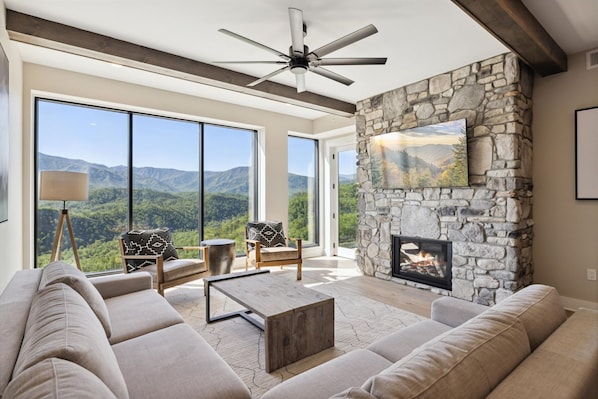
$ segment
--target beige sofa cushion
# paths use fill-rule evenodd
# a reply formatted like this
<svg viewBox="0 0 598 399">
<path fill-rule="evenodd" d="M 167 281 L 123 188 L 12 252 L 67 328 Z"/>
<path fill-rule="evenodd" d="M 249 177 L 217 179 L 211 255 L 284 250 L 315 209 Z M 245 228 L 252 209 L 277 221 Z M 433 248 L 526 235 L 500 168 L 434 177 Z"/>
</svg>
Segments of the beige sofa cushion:
<svg viewBox="0 0 598 399">
<path fill-rule="evenodd" d="M 393 363 L 408 355 L 416 348 L 434 338 L 453 329 L 449 326 L 432 320 L 424 320 L 401 329 L 378 340 L 367 346 L 367 349 L 376 353 Z"/>
<path fill-rule="evenodd" d="M 372 378 L 361 387 L 377 398 L 458 398 L 463 399 L 484 397 L 530 353 L 529 343 L 525 329 L 518 319 L 489 310 L 479 316 L 423 345 L 379 374 Z"/>
<path fill-rule="evenodd" d="M 108 311 L 102 297 L 98 291 L 85 275 L 84 273 L 75 267 L 60 261 L 49 264 L 43 268 L 39 289 L 41 289 L 52 284 L 59 283 L 63 283 L 69 286 L 81 295 L 89 305 L 94 312 L 101 323 L 105 331 L 108 338 L 111 336 L 111 325 Z"/>
<path fill-rule="evenodd" d="M 128 392 L 116 358 L 109 343 L 102 326 L 85 300 L 67 285 L 60 283 L 56 283 L 38 291 L 32 302 L 23 341 L 13 374 L 13 379 L 29 368 L 49 358 L 56 357 L 73 362 L 85 368 L 100 378 L 118 398 L 128 398 Z"/>
<path fill-rule="evenodd" d="M 528 334 L 531 350 L 533 351 L 559 326 L 566 320 L 566 313 L 563 307 L 557 290 L 553 287 L 537 284 L 527 287 L 508 297 L 493 307 L 497 311 L 514 316 L 521 320 Z"/>
<path fill-rule="evenodd" d="M 0 296 L 0 396 L 10 381 L 24 335 L 31 301 L 37 292 L 41 275 L 41 270 L 38 269 L 17 271 Z"/>
<path fill-rule="evenodd" d="M 97 398 L 110 399 L 117 399 L 114 395 L 102 381 L 92 373 L 72 362 L 56 358 L 49 358 L 26 370 L 10 382 L 3 394 L 3 399 L 93 399 Z"/>
<path fill-rule="evenodd" d="M 581 309 L 576 312 L 552 334 L 506 378 L 501 383 L 490 395 L 488 399 L 529 399 L 560 398 L 575 399 L 598 398 L 598 311 L 586 309 Z"/>
<path fill-rule="evenodd" d="M 129 339 L 179 323 L 183 323 L 184 321 L 180 314 L 161 296 L 153 289 L 144 290 L 106 299 L 106 305 L 110 314 L 112 326 L 112 335 L 109 340 L 111 345 Z"/>
<path fill-rule="evenodd" d="M 212 399 L 250 399 L 251 395 L 247 387 L 231 368 L 201 336 L 187 324 L 181 323 L 135 338 L 113 345 L 113 349 L 130 392 L 131 398 L 156 399 L 176 398 L 181 399 L 191 398 Z"/>
<path fill-rule="evenodd" d="M 263 395 L 260 399 L 325 399 L 351 385 L 360 385 L 370 377 L 389 367 L 392 363 L 383 357 L 369 350 L 363 349 L 356 349 L 328 361 L 300 374 L 296 375 L 271 389 Z"/>
</svg>

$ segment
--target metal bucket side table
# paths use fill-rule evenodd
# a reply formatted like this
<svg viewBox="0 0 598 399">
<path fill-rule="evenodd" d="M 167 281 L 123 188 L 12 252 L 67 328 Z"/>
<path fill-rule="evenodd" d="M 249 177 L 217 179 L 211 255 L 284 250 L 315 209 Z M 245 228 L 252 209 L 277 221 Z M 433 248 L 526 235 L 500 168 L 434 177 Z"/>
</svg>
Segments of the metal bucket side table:
<svg viewBox="0 0 598 399">
<path fill-rule="evenodd" d="M 235 247 L 235 241 L 231 239 L 209 239 L 201 242 L 200 245 L 208 247 L 208 251 L 209 267 L 211 275 L 229 274 L 231 271 L 232 264 L 236 256 Z"/>
</svg>

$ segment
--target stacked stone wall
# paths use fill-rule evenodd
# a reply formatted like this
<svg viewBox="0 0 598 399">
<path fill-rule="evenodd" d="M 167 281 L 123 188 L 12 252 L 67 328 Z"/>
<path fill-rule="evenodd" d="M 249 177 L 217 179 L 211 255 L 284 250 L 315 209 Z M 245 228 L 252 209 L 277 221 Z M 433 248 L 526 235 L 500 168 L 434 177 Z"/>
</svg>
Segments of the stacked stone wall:
<svg viewBox="0 0 598 399">
<path fill-rule="evenodd" d="M 358 202 L 359 211 L 357 263 L 365 274 L 425 288 L 471 301 L 491 305 L 531 282 L 533 274 L 532 246 L 533 234 L 532 193 L 532 72 L 512 54 L 504 54 L 357 102 Z M 463 118 L 467 120 L 469 187 L 382 190 L 373 187 L 371 165 L 368 144 L 371 136 Z M 453 241 L 452 293 L 391 277 L 391 235 L 402 235 Z"/>
</svg>

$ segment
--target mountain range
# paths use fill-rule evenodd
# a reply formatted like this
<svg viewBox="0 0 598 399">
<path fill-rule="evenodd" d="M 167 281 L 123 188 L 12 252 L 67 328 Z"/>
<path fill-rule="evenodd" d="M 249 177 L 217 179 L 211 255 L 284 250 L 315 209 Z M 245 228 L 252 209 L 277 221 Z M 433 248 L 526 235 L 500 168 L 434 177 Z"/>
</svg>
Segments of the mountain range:
<svg viewBox="0 0 598 399">
<path fill-rule="evenodd" d="M 66 158 L 39 153 L 38 162 L 38 170 L 57 170 L 89 173 L 90 179 L 90 189 L 120 187 L 127 187 L 128 177 L 128 171 L 126 166 L 108 166 L 75 159 Z M 133 167 L 133 174 L 134 188 L 139 189 L 151 189 L 173 193 L 197 191 L 199 186 L 199 173 L 174 169 L 146 167 Z M 246 196 L 249 191 L 249 167 L 236 167 L 226 171 L 204 171 L 204 188 L 206 193 L 241 194 Z M 307 191 L 308 177 L 289 173 L 289 194 Z"/>
</svg>

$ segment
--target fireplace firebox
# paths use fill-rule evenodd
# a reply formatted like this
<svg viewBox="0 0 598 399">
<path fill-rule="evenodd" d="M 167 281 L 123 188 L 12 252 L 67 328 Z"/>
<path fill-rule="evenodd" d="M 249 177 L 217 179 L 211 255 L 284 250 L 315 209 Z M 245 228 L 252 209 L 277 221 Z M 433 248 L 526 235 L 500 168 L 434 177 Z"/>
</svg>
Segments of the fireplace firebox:
<svg viewBox="0 0 598 399">
<path fill-rule="evenodd" d="M 444 289 L 452 290 L 452 243 L 448 241 L 393 235 L 392 240 L 392 275 L 395 277 Z"/>
</svg>

